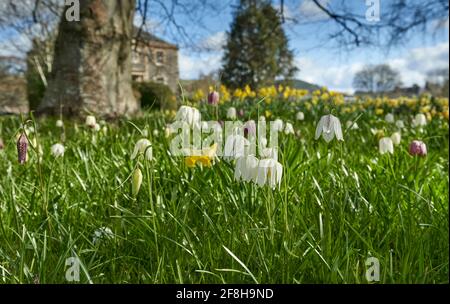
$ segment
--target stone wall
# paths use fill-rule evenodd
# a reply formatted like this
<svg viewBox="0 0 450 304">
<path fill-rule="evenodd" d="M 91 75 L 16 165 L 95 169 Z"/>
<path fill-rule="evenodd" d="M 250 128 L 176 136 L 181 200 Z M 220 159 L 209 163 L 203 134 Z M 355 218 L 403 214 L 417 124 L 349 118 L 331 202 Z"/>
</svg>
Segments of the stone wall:
<svg viewBox="0 0 450 304">
<path fill-rule="evenodd" d="M 27 97 L 27 90 L 26 81 L 24 78 L 16 76 L 4 76 L 0 78 L 0 114 L 25 114 L 29 112 L 29 107 Z"/>
</svg>

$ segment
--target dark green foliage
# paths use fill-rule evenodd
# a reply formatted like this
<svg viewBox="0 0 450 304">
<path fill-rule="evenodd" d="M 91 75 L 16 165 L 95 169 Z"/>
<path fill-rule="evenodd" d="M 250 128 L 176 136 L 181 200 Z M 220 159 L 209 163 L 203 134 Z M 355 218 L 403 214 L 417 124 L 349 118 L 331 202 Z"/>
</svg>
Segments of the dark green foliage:
<svg viewBox="0 0 450 304">
<path fill-rule="evenodd" d="M 239 7 L 234 14 L 234 19 L 228 37 L 223 60 L 223 69 L 221 73 L 222 80 L 224 84 L 231 88 L 242 87 L 243 84 L 248 84 L 253 88 L 273 84 L 276 79 L 282 79 L 289 80 L 297 70 L 293 64 L 293 53 L 288 47 L 288 40 L 284 32 L 280 18 L 276 10 L 271 6 L 270 2 L 261 0 L 241 0 Z"/>
<path fill-rule="evenodd" d="M 37 71 L 31 66 L 29 66 L 26 73 L 27 91 L 27 95 L 29 103 L 30 110 L 35 110 L 38 106 L 44 96 L 46 88 L 44 84 Z"/>
<path fill-rule="evenodd" d="M 157 109 L 176 109 L 177 105 L 175 96 L 174 95 L 168 86 L 160 83 L 148 82 L 144 82 L 140 83 L 133 83 L 133 88 L 138 91 L 138 98 L 140 98 L 141 106 L 144 109 L 150 109 L 148 108 Z"/>
</svg>

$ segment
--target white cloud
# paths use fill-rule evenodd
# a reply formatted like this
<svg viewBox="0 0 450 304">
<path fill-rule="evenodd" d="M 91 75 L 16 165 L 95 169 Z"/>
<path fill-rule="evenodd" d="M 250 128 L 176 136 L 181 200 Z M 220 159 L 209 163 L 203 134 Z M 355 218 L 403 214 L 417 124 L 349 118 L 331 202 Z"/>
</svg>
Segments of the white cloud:
<svg viewBox="0 0 450 304">
<path fill-rule="evenodd" d="M 328 17 L 325 12 L 324 12 L 311 0 L 303 0 L 300 5 L 298 9 L 302 17 L 307 19 L 307 21 L 317 21 L 325 19 Z M 329 5 L 330 0 L 322 0 L 318 2 L 323 6 L 326 7 Z"/>
<path fill-rule="evenodd" d="M 400 73 L 404 87 L 416 84 L 423 86 L 425 82 L 428 72 L 436 69 L 449 67 L 449 44 L 446 42 L 427 47 L 414 48 L 408 51 L 401 57 L 397 57 L 377 62 L 361 61 L 338 65 L 322 65 L 307 57 L 300 57 L 296 58 L 295 62 L 300 71 L 297 76 L 300 79 L 320 85 L 324 85 L 331 89 L 350 93 L 354 91 L 352 87 L 352 83 L 355 73 L 361 69 L 365 64 L 377 64 L 386 62 Z"/>
<path fill-rule="evenodd" d="M 198 78 L 201 73 L 207 74 L 211 72 L 220 68 L 221 62 L 222 54 L 218 52 L 212 53 L 204 53 L 193 55 L 189 55 L 182 51 L 181 50 L 179 56 L 180 79 L 193 79 Z"/>
<path fill-rule="evenodd" d="M 209 51 L 221 51 L 226 42 L 227 36 L 225 31 L 221 31 L 209 36 L 201 42 L 200 43 L 200 47 L 205 49 Z"/>
</svg>

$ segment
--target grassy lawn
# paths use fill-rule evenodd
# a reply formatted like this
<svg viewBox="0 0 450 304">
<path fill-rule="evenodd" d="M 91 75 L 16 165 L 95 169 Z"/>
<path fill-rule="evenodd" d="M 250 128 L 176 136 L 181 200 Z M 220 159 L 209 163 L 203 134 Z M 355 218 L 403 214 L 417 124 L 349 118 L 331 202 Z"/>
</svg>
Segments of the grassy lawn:
<svg viewBox="0 0 450 304">
<path fill-rule="evenodd" d="M 49 118 L 26 122 L 27 127 L 36 124 L 36 132 L 29 133 L 42 148 L 41 158 L 30 146 L 28 161 L 22 166 L 17 161 L 16 137 L 23 125 L 19 117 L 0 117 L 0 136 L 6 145 L 0 152 L 0 283 L 66 283 L 67 259 L 75 256 L 81 263 L 80 283 L 366 283 L 366 258 L 376 257 L 380 265 L 380 283 L 448 283 L 449 264 L 448 159 L 449 145 L 448 120 L 434 115 L 423 128 L 411 127 L 411 116 L 417 112 L 411 107 L 405 109 L 384 105 L 383 115 L 372 103 L 345 111 L 345 105 L 304 107 L 304 102 L 273 101 L 268 104 L 250 100 L 219 105 L 219 118 L 226 121 L 226 109 L 232 105 L 245 111 L 242 120 L 255 119 L 260 115 L 292 122 L 297 134 L 279 134 L 279 160 L 283 167 L 282 185 L 274 189 L 234 180 L 234 161 L 218 159 L 212 167 L 187 168 L 182 157 L 173 157 L 168 153 L 171 137 L 165 137 L 165 125 L 173 121 L 173 113 L 151 111 L 136 119 L 100 123 L 101 131 L 94 131 L 84 125 L 84 121 L 64 120 L 64 128 L 55 127 L 55 119 Z M 144 137 L 145 131 L 152 144 L 154 161 L 140 160 L 144 181 L 136 198 L 131 195 L 131 175 L 138 162 L 130 158 L 135 142 Z M 343 125 L 344 141 L 314 140 L 316 123 L 331 107 Z M 376 129 L 389 137 L 399 127 L 385 121 L 384 114 L 392 109 L 397 119 L 404 119 L 401 143 L 394 148 L 394 154 L 379 154 Z M 408 154 L 408 146 L 413 139 L 424 140 L 428 149 L 427 157 L 414 157 Z M 50 152 L 50 147 L 59 141 L 65 145 L 65 155 L 56 159 Z M 202 104 L 203 120 L 214 119 L 215 113 Z M 295 114 L 299 109 L 305 113 L 305 121 L 296 121 Z M 358 129 L 346 128 L 347 120 L 357 120 Z"/>
</svg>

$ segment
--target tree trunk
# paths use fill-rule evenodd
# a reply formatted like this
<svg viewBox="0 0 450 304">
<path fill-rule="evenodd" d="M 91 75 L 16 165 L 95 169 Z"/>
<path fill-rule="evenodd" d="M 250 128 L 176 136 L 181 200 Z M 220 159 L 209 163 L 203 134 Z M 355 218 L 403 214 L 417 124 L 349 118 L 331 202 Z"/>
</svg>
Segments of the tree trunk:
<svg viewBox="0 0 450 304">
<path fill-rule="evenodd" d="M 56 40 L 52 71 L 44 98 L 38 109 L 37 113 L 59 114 L 61 110 L 64 115 L 79 115 L 85 112 L 89 112 L 108 117 L 133 114 L 139 110 L 139 106 L 133 94 L 131 83 L 131 46 L 133 30 L 133 19 L 135 7 L 135 0 L 80 0 L 80 21 L 67 21 L 64 13 L 61 19 L 58 36 Z"/>
</svg>

